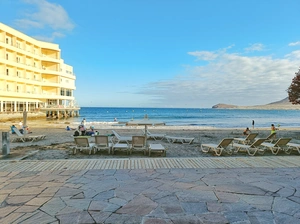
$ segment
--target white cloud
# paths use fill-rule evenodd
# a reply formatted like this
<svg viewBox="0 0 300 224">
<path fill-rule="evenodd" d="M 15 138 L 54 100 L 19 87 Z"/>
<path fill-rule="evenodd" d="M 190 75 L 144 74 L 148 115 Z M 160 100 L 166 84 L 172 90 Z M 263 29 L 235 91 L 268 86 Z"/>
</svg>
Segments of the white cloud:
<svg viewBox="0 0 300 224">
<path fill-rule="evenodd" d="M 270 103 L 287 97 L 286 90 L 290 84 L 299 65 L 299 60 L 300 52 L 296 51 L 292 52 L 282 59 L 275 59 L 270 56 L 264 56 L 248 57 L 233 53 L 229 54 L 224 51 L 217 51 L 221 53 L 201 51 L 187 53 L 193 55 L 199 59 L 209 61 L 208 65 L 195 67 L 185 72 L 187 74 L 178 76 L 172 80 L 164 80 L 149 84 L 141 93 L 155 97 L 154 99 L 159 98 L 163 105 L 183 106 L 192 107 L 210 107 L 218 103 L 223 103 L 239 105 L 256 105 Z"/>
<path fill-rule="evenodd" d="M 300 41 L 296 41 L 298 42 L 293 42 L 288 44 L 288 46 L 299 46 L 300 45 Z"/>
<path fill-rule="evenodd" d="M 65 35 L 57 35 L 54 33 L 61 33 L 67 31 L 71 31 L 74 27 L 74 23 L 70 19 L 67 13 L 61 5 L 53 3 L 49 3 L 48 1 L 44 0 L 23 0 L 23 2 L 27 4 L 32 5 L 24 15 L 24 18 L 18 19 L 14 22 L 21 28 L 27 29 L 34 28 L 52 30 L 53 34 L 52 37 L 60 37 Z M 46 37 L 50 40 L 52 38 Z"/>
<path fill-rule="evenodd" d="M 256 44 L 253 44 L 250 46 L 246 48 L 245 49 L 246 52 L 250 52 L 259 51 L 265 50 L 263 49 L 265 48 L 263 44 L 259 43 L 254 43 Z"/>
</svg>

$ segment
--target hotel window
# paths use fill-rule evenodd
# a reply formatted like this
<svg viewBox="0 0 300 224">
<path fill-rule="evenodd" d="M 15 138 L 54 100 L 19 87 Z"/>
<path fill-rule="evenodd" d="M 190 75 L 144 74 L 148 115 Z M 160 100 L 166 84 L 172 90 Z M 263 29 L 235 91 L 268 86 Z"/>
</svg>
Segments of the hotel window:
<svg viewBox="0 0 300 224">
<path fill-rule="evenodd" d="M 7 37 L 6 39 L 6 44 L 10 43 L 9 42 L 9 39 Z"/>
<path fill-rule="evenodd" d="M 7 61 L 9 57 L 7 53 L 6 55 L 6 59 Z"/>
<path fill-rule="evenodd" d="M 17 77 L 19 77 L 19 71 L 17 71 Z"/>
<path fill-rule="evenodd" d="M 19 86 L 17 86 L 17 92 L 19 92 Z"/>
<path fill-rule="evenodd" d="M 9 69 L 6 69 L 6 73 L 8 77 L 9 74 Z"/>
</svg>

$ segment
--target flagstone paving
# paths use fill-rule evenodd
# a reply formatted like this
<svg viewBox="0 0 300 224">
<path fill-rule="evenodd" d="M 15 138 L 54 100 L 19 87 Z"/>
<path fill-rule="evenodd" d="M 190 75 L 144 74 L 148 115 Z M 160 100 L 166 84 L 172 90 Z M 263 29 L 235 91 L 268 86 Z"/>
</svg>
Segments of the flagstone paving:
<svg viewBox="0 0 300 224">
<path fill-rule="evenodd" d="M 251 157 L 233 158 L 229 157 L 213 158 L 170 158 L 90 160 L 22 161 L 0 161 L 0 223 L 131 223 L 141 223 L 146 224 L 159 223 L 260 223 L 300 223 L 300 156 L 265 156 L 263 157 Z"/>
</svg>

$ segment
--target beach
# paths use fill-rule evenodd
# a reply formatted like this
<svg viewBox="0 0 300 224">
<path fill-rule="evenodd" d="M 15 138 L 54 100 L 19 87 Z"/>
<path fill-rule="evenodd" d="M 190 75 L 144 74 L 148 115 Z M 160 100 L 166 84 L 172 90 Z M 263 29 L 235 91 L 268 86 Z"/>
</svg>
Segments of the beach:
<svg viewBox="0 0 300 224">
<path fill-rule="evenodd" d="M 146 156 L 140 152 L 135 152 L 128 156 L 125 152 L 116 152 L 113 156 L 105 152 L 99 152 L 90 155 L 86 152 L 77 152 L 74 156 L 73 149 L 75 146 L 73 134 L 75 130 L 67 131 L 66 126 L 70 124 L 66 121 L 53 120 L 49 121 L 41 120 L 30 120 L 30 125 L 31 135 L 46 135 L 45 139 L 33 142 L 10 142 L 10 155 L 1 159 L 26 160 L 40 160 L 63 159 L 84 159 L 107 158 L 126 158 L 130 157 L 137 158 Z M 167 150 L 167 157 L 200 157 L 215 156 L 211 153 L 203 153 L 200 146 L 204 143 L 211 143 L 218 144 L 224 138 L 228 138 L 243 137 L 243 129 L 239 128 L 206 128 L 195 126 L 151 126 L 148 128 L 151 133 L 165 134 L 170 136 L 194 138 L 193 144 L 170 143 L 165 140 L 156 140 L 149 139 L 147 144 L 156 143 L 161 143 Z M 101 134 L 108 135 L 112 134 L 112 129 L 120 134 L 126 136 L 139 135 L 143 135 L 144 126 L 126 126 L 114 124 L 108 124 L 104 123 L 94 127 Z M 277 130 L 277 138 L 284 137 L 290 137 L 294 143 L 300 143 L 300 129 L 291 127 L 289 128 L 284 127 Z M 258 133 L 258 138 L 264 138 L 270 134 L 269 128 L 259 128 L 251 129 L 250 127 L 251 132 Z M 1 123 L 0 128 L 0 132 L 8 132 L 11 121 Z M 228 155 L 224 154 L 223 156 L 248 156 L 245 152 L 232 155 Z M 267 151 L 264 155 L 258 155 L 256 156 L 273 155 Z M 89 141 L 94 143 L 94 137 L 90 137 Z M 10 138 L 14 138 L 15 135 L 10 134 Z M 160 155 L 153 155 L 154 158 Z M 2 143 L 2 137 L 0 141 Z M 285 155 L 283 152 L 281 155 Z"/>
</svg>

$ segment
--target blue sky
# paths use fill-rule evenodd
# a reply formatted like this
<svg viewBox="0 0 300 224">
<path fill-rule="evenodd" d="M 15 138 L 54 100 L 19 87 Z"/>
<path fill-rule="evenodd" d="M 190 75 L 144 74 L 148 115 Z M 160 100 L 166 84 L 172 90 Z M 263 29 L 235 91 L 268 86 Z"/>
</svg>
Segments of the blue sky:
<svg viewBox="0 0 300 224">
<path fill-rule="evenodd" d="M 75 96 L 79 106 L 146 107 L 180 107 L 209 108 L 218 103 L 241 105 L 258 105 L 273 102 L 287 97 L 286 91 L 300 65 L 300 31 L 299 27 L 300 15 L 299 11 L 300 5 L 299 0 L 253 0 L 249 1 L 235 0 L 213 0 L 209 1 L 193 0 L 93 0 L 78 1 L 68 0 L 0 0 L 0 21 L 34 38 L 59 44 L 65 63 L 72 65 L 77 78 Z"/>
</svg>

